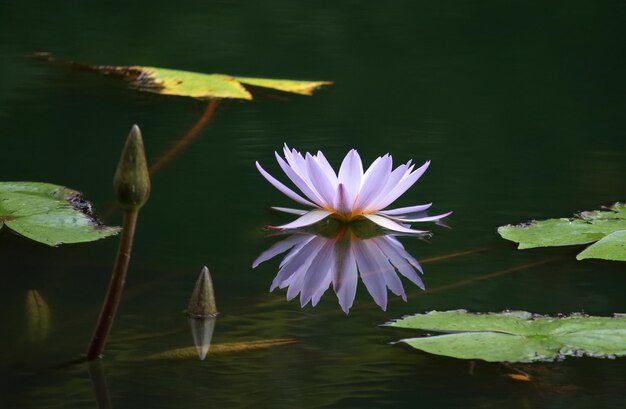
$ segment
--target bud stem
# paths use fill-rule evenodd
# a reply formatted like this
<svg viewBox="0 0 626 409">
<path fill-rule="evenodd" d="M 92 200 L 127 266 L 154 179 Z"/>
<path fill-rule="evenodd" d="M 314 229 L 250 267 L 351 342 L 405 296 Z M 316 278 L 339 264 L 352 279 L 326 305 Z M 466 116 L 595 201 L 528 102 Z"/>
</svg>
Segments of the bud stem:
<svg viewBox="0 0 626 409">
<path fill-rule="evenodd" d="M 101 356 L 109 333 L 121 298 L 130 259 L 133 241 L 138 214 L 138 209 L 126 210 L 124 216 L 123 229 L 121 235 L 117 256 L 106 296 L 97 324 L 87 351 L 87 360 L 93 360 Z"/>
<path fill-rule="evenodd" d="M 139 210 L 147 201 L 150 191 L 150 182 L 141 131 L 138 126 L 134 124 L 128 136 L 118 164 L 114 179 L 114 186 L 118 202 L 124 210 L 124 221 L 117 255 L 108 289 L 96 327 L 86 353 L 86 357 L 88 361 L 99 358 L 102 354 L 109 333 L 111 329 L 121 297 L 129 264 Z"/>
</svg>

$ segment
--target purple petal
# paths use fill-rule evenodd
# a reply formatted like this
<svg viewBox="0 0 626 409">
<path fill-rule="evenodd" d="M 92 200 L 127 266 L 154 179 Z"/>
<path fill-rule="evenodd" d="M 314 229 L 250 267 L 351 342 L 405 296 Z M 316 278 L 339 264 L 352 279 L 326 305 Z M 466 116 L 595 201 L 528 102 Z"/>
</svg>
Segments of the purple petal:
<svg viewBox="0 0 626 409">
<path fill-rule="evenodd" d="M 379 203 L 380 209 L 383 209 L 388 206 L 409 189 L 423 174 L 431 163 L 428 160 L 426 163 L 406 177 L 401 180 L 396 187 L 383 198 Z"/>
<path fill-rule="evenodd" d="M 330 270 L 326 275 L 323 281 L 320 285 L 318 290 L 313 296 L 311 300 L 311 303 L 314 308 L 318 303 L 323 295 L 330 286 L 332 281 L 332 274 Z"/>
<path fill-rule="evenodd" d="M 334 269 L 333 285 L 341 307 L 344 312 L 348 314 L 350 309 L 353 304 L 355 298 L 358 280 L 356 259 L 351 248 L 350 241 L 345 245 L 341 245 L 344 243 L 338 243 L 335 247 L 335 258 L 336 262 Z"/>
<path fill-rule="evenodd" d="M 371 174 L 372 170 L 376 168 L 381 160 L 382 160 L 382 157 L 377 157 L 370 165 L 368 169 L 364 172 L 362 180 L 366 179 Z M 363 185 L 363 183 L 360 184 Z"/>
<path fill-rule="evenodd" d="M 385 280 L 376 261 L 371 254 L 363 244 L 363 241 L 356 241 L 354 246 L 355 258 L 361 278 L 368 291 L 376 303 L 384 310 L 386 310 L 387 302 L 387 293 Z"/>
<path fill-rule="evenodd" d="M 369 207 L 378 194 L 385 185 L 390 176 L 392 164 L 392 160 L 390 156 L 386 155 L 375 165 L 373 165 L 367 170 L 371 173 L 364 177 L 361 189 L 356 199 L 353 210 L 358 211 Z"/>
<path fill-rule="evenodd" d="M 428 203 L 430 204 L 412 206 L 387 210 L 382 210 L 378 212 L 384 215 L 389 216 L 400 216 L 405 214 L 409 214 L 424 211 L 431 207 L 433 203 Z"/>
<path fill-rule="evenodd" d="M 283 150 L 284 152 L 285 158 L 290 167 L 305 181 L 307 182 L 309 186 L 312 186 L 305 159 L 299 152 L 294 149 L 290 151 L 286 143 Z"/>
<path fill-rule="evenodd" d="M 289 301 L 296 297 L 300 292 L 305 275 L 307 269 L 299 269 L 298 273 L 293 276 L 293 278 L 289 284 L 287 291 L 286 297 L 288 301 Z M 283 288 L 285 287 L 280 287 Z"/>
<path fill-rule="evenodd" d="M 330 182 L 333 187 L 336 187 L 338 183 L 338 179 L 335 172 L 321 151 L 318 151 L 314 158 Z"/>
<path fill-rule="evenodd" d="M 344 187 L 343 182 L 338 185 L 336 196 L 334 200 L 333 206 L 336 212 L 341 215 L 346 215 L 351 212 L 351 208 L 348 196 Z"/>
<path fill-rule="evenodd" d="M 388 259 L 391 264 L 397 269 L 399 273 L 408 279 L 422 289 L 425 289 L 423 282 L 411 264 L 405 256 L 406 255 L 412 258 L 405 250 L 403 246 L 400 250 L 389 243 L 388 236 L 380 236 L 373 239 L 378 246 Z"/>
<path fill-rule="evenodd" d="M 323 206 L 323 201 L 320 194 L 311 186 L 309 182 L 300 175 L 291 167 L 275 152 L 275 156 L 280 166 L 284 172 L 289 178 L 308 198 L 319 206 Z"/>
<path fill-rule="evenodd" d="M 400 296 L 406 301 L 406 296 L 401 282 L 395 271 L 394 267 L 390 264 L 388 258 L 372 240 L 364 240 L 363 243 L 366 247 L 372 258 L 376 263 L 384 279 L 386 285 L 395 295 Z"/>
<path fill-rule="evenodd" d="M 296 209 L 280 207 L 272 206 L 271 209 L 281 212 L 298 215 L 303 215 L 310 211 L 308 210 Z"/>
<path fill-rule="evenodd" d="M 303 198 L 301 196 L 294 192 L 272 176 L 262 168 L 257 160 L 256 166 L 260 173 L 275 187 L 284 194 L 293 200 L 301 204 L 312 207 L 318 207 L 318 206 Z"/>
<path fill-rule="evenodd" d="M 280 269 L 288 263 L 290 263 L 293 258 L 297 257 L 300 253 L 301 249 L 314 239 L 316 236 L 304 233 L 299 234 L 295 234 L 303 238 L 301 242 L 297 243 L 285 256 L 279 264 Z"/>
<path fill-rule="evenodd" d="M 325 204 L 325 207 L 330 207 L 332 206 L 335 193 L 335 188 L 324 173 L 317 161 L 307 152 L 306 157 L 307 167 L 313 188 L 319 193 Z"/>
<path fill-rule="evenodd" d="M 380 226 L 390 230 L 406 233 L 416 233 L 420 234 L 427 233 L 430 231 L 417 230 L 411 229 L 403 226 L 385 217 L 378 215 L 368 214 L 364 214 L 363 216 L 373 222 Z"/>
<path fill-rule="evenodd" d="M 334 261 L 332 257 L 334 244 L 333 240 L 327 240 L 325 244 L 318 253 L 317 256 L 309 268 L 304 279 L 300 297 L 302 306 L 306 305 L 319 290 L 324 287 L 325 278 L 330 276 L 329 274 L 331 265 Z M 324 290 L 328 288 L 330 281 L 326 282 Z"/>
<path fill-rule="evenodd" d="M 407 252 L 401 242 L 391 235 L 386 236 L 389 243 L 398 249 L 398 253 L 404 258 L 409 261 L 410 264 L 417 269 L 420 273 L 424 274 L 423 270 L 421 266 L 417 260 Z"/>
<path fill-rule="evenodd" d="M 410 173 L 411 169 L 408 164 L 404 164 L 392 171 L 388 179 L 385 184 L 375 196 L 371 199 L 370 203 L 364 210 L 365 213 L 369 213 L 374 212 L 381 209 L 380 204 L 386 197 L 398 184 L 398 183 Z"/>
<path fill-rule="evenodd" d="M 263 252 L 253 261 L 252 268 L 255 268 L 262 263 L 288 250 L 296 245 L 300 243 L 309 241 L 311 239 L 301 235 L 292 235 L 286 239 L 278 242 L 273 245 L 269 248 Z"/>
<path fill-rule="evenodd" d="M 338 181 L 344 185 L 347 191 L 350 207 L 352 207 L 354 200 L 360 189 L 363 175 L 363 170 L 361 158 L 356 150 L 352 149 L 345 157 L 341 165 L 339 172 Z"/>
<path fill-rule="evenodd" d="M 315 223 L 329 216 L 331 212 L 325 210 L 321 210 L 316 209 L 308 212 L 294 221 L 290 223 L 284 225 L 278 226 L 267 226 L 268 228 L 275 229 L 289 229 L 307 226 Z"/>
<path fill-rule="evenodd" d="M 302 157 L 295 149 L 291 151 L 285 143 L 283 148 L 283 152 L 286 160 L 291 168 L 300 176 L 304 179 L 308 181 L 308 174 L 305 168 L 302 167 L 296 157 Z"/>
<path fill-rule="evenodd" d="M 323 276 L 318 285 L 316 285 L 317 289 L 311 298 L 311 306 L 315 307 L 331 284 L 333 280 L 333 273 L 332 268 L 335 264 L 335 258 L 332 250 L 333 250 L 334 245 L 331 244 L 330 247 L 331 250 L 329 255 L 328 253 L 328 258 L 330 262 L 327 268 L 320 270 L 320 273 L 326 269 L 326 273 L 323 273 Z"/>
<path fill-rule="evenodd" d="M 292 250 L 290 260 L 282 266 L 272 283 L 270 290 L 271 292 L 277 287 L 283 288 L 287 286 L 292 286 L 297 277 L 304 275 L 318 253 L 319 250 L 323 245 L 326 240 L 317 236 L 312 236 L 312 239 L 297 251 Z"/>
<path fill-rule="evenodd" d="M 395 217 L 387 215 L 384 215 L 387 217 L 392 220 L 400 222 L 412 223 L 413 222 L 419 222 L 436 221 L 444 218 L 448 216 L 454 212 L 451 211 L 446 213 L 437 215 L 410 219 L 409 218 Z"/>
<path fill-rule="evenodd" d="M 302 302 L 303 298 L 301 293 L 308 275 L 318 270 L 317 267 L 320 262 L 320 251 L 327 242 L 329 240 L 316 235 L 316 243 L 318 246 L 315 250 L 311 249 L 306 251 L 308 257 L 306 263 L 300 268 L 298 270 L 297 274 L 295 274 L 287 281 L 283 283 L 288 285 L 289 287 L 287 291 L 287 299 L 291 300 L 296 297 L 300 292 L 301 296 L 301 307 L 307 304 Z"/>
</svg>

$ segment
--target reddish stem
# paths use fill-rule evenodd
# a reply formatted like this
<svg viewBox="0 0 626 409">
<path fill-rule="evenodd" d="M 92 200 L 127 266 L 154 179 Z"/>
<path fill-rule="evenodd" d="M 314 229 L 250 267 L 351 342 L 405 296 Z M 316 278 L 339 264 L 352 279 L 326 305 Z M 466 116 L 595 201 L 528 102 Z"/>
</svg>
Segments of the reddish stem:
<svg viewBox="0 0 626 409">
<path fill-rule="evenodd" d="M 101 356 L 114 320 L 117 309 L 121 298 L 130 259 L 138 213 L 138 209 L 128 210 L 124 213 L 123 229 L 121 234 L 119 247 L 109 286 L 103 306 L 86 355 L 87 360 L 93 360 Z"/>
<path fill-rule="evenodd" d="M 210 100 L 207 105 L 203 114 L 192 128 L 177 142 L 173 145 L 150 167 L 149 171 L 151 175 L 155 173 L 159 170 L 172 159 L 204 128 L 211 118 L 218 104 L 217 100 Z"/>
</svg>

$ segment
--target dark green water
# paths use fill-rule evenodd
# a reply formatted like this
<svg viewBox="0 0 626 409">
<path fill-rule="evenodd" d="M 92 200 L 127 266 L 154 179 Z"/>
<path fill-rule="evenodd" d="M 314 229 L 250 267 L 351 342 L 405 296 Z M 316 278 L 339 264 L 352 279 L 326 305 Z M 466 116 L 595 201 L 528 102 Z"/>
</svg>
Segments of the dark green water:
<svg viewBox="0 0 626 409">
<path fill-rule="evenodd" d="M 482 407 L 546 408 L 624 407 L 626 360 L 569 359 L 563 362 L 517 366 L 533 375 L 531 384 L 508 379 L 511 369 L 498 365 L 432 356 L 388 344 L 410 333 L 378 327 L 389 319 L 416 312 L 464 308 L 476 311 L 520 309 L 543 313 L 583 311 L 597 316 L 626 311 L 624 265 L 617 263 L 574 260 L 575 248 L 518 251 L 495 234 L 497 225 L 564 215 L 626 198 L 625 79 L 624 2 L 419 2 L 296 4 L 290 1 L 253 2 L 185 2 L 113 3 L 0 1 L 0 179 L 48 181 L 80 190 L 104 213 L 113 200 L 111 181 L 123 141 L 133 122 L 142 126 L 148 155 L 153 161 L 192 126 L 205 108 L 200 101 L 137 92 L 112 78 L 62 69 L 24 58 L 33 51 L 49 51 L 62 58 L 100 64 L 159 66 L 197 71 L 280 78 L 333 80 L 336 84 L 309 97 L 272 95 L 249 102 L 222 102 L 210 124 L 186 150 L 153 178 L 153 193 L 141 216 L 126 291 L 103 363 L 113 408 L 279 408 Z M 435 226 L 430 242 L 404 237 L 403 244 L 418 260 L 498 244 L 502 245 L 486 252 L 424 264 L 426 293 L 407 282 L 408 303 L 392 298 L 386 313 L 377 308 L 360 282 L 354 308 L 346 317 L 330 289 L 315 309 L 286 301 L 284 290 L 267 293 L 279 265 L 277 258 L 252 270 L 251 261 L 277 239 L 265 237 L 262 227 L 291 219 L 267 211 L 270 205 L 291 206 L 290 201 L 265 182 L 253 166 L 257 159 L 280 178 L 272 153 L 286 143 L 302 151 L 322 149 L 335 167 L 350 148 L 357 148 L 367 163 L 387 151 L 397 162 L 433 160 L 430 170 L 397 204 L 435 203 L 434 212 L 455 210 L 448 229 Z M 44 369 L 77 356 L 85 350 L 107 285 L 118 239 L 51 249 L 4 232 L 0 233 L 1 406 L 9 408 L 80 408 L 97 406 L 88 370 L 82 365 L 52 371 Z M 183 312 L 202 264 L 212 270 L 220 312 L 213 343 L 296 337 L 298 345 L 183 360 L 129 361 L 146 355 L 193 344 Z M 34 346 L 26 342 L 25 301 L 27 289 L 37 289 L 51 309 L 51 329 L 46 343 Z M 554 261 L 476 281 L 472 279 L 558 256 Z M 166 336 L 137 339 L 140 334 L 172 333 Z M 119 224 L 119 213 L 105 221 Z"/>
</svg>

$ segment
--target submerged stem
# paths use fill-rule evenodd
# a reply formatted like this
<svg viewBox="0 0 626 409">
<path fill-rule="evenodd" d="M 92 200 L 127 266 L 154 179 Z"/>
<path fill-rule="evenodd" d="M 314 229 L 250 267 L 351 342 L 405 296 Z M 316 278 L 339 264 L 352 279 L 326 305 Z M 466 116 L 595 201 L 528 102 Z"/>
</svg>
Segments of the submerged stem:
<svg viewBox="0 0 626 409">
<path fill-rule="evenodd" d="M 138 214 L 138 209 L 131 209 L 124 212 L 124 216 L 123 229 L 121 234 L 119 247 L 109 286 L 99 318 L 86 354 L 87 360 L 92 360 L 101 356 L 117 310 L 121 297 L 130 259 L 133 241 Z"/>
<path fill-rule="evenodd" d="M 151 175 L 155 173 L 174 158 L 206 125 L 211 118 L 218 104 L 217 100 L 210 100 L 207 105 L 203 114 L 189 131 L 177 142 L 173 145 L 150 167 L 149 171 Z"/>
</svg>

